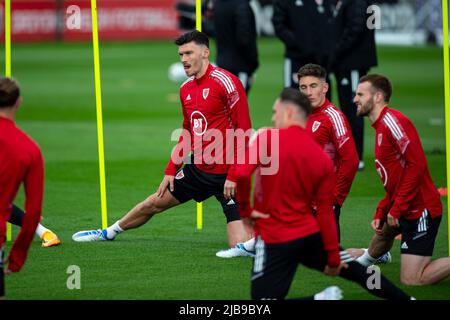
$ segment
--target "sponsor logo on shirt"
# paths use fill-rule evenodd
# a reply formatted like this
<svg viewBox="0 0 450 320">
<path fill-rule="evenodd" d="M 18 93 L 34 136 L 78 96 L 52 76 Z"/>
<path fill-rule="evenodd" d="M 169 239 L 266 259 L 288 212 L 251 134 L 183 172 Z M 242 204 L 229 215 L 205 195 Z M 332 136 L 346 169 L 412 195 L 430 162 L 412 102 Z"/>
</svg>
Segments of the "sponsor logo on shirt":
<svg viewBox="0 0 450 320">
<path fill-rule="evenodd" d="M 190 119 L 193 132 L 198 136 L 201 136 L 206 132 L 207 128 L 207 121 L 205 116 L 199 111 L 194 111 L 191 115 Z"/>
<path fill-rule="evenodd" d="M 378 142 L 378 146 L 380 146 L 382 141 L 382 133 L 379 133 L 378 136 L 377 140 Z"/>
<path fill-rule="evenodd" d="M 189 93 L 187 97 L 186 96 L 186 101 L 192 100 L 191 99 L 191 97 Z"/>
</svg>

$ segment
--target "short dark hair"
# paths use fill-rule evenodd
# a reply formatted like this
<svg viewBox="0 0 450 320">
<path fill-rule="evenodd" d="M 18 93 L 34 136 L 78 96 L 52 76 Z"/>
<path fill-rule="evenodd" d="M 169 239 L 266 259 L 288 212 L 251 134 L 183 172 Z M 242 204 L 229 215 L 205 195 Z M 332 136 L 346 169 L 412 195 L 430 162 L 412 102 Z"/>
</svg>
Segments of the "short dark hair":
<svg viewBox="0 0 450 320">
<path fill-rule="evenodd" d="M 295 105 L 301 110 L 306 113 L 305 114 L 307 118 L 310 115 L 312 107 L 310 101 L 306 95 L 299 91 L 299 90 L 288 87 L 289 88 L 282 89 L 284 90 L 280 93 L 279 98 L 280 102 L 285 102 L 291 103 Z"/>
<path fill-rule="evenodd" d="M 368 82 L 370 83 L 373 88 L 377 91 L 381 91 L 383 93 L 385 102 L 389 102 L 390 99 L 392 94 L 392 85 L 389 79 L 385 76 L 381 74 L 369 74 L 360 78 L 359 83 Z"/>
<path fill-rule="evenodd" d="M 208 37 L 205 33 L 195 30 L 193 31 L 187 32 L 180 36 L 175 40 L 175 45 L 180 46 L 190 42 L 194 42 L 198 45 L 205 45 L 208 49 L 209 47 L 209 41 Z"/>
<path fill-rule="evenodd" d="M 303 66 L 298 70 L 297 75 L 299 82 L 302 77 L 311 76 L 316 77 L 320 79 L 325 81 L 327 76 L 327 73 L 325 69 L 321 66 L 317 64 L 311 64 L 311 63 Z"/>
<path fill-rule="evenodd" d="M 16 80 L 6 77 L 1 77 L 0 80 L 0 108 L 6 108 L 14 106 L 17 100 L 20 96 L 20 91 L 19 86 Z"/>
</svg>

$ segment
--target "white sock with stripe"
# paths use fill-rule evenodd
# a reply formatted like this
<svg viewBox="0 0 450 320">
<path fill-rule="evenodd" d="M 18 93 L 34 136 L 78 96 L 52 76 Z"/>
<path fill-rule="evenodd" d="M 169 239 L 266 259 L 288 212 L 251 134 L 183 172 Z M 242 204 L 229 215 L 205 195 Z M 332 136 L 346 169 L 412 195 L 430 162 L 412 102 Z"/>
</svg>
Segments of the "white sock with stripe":
<svg viewBox="0 0 450 320">
<path fill-rule="evenodd" d="M 106 229 L 107 233 L 107 237 L 110 239 L 114 239 L 117 235 L 124 231 L 119 225 L 119 221 L 118 221 Z"/>
<path fill-rule="evenodd" d="M 377 258 L 374 258 L 369 255 L 368 250 L 369 249 L 364 249 L 364 254 L 355 260 L 362 265 L 367 267 L 374 264 L 377 260 Z"/>
</svg>

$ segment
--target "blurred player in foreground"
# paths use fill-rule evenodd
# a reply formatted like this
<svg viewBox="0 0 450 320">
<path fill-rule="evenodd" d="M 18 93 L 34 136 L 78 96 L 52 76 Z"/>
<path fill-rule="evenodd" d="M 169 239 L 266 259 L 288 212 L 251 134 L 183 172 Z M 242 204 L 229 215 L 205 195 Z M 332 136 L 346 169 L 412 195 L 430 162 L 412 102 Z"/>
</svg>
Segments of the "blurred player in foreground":
<svg viewBox="0 0 450 320">
<path fill-rule="evenodd" d="M 368 250 L 360 250 L 350 249 L 350 253 L 360 255 L 357 261 L 366 266 L 374 263 L 376 259 L 386 253 L 392 246 L 395 238 L 398 234 L 402 234 L 401 245 L 401 282 L 408 285 L 424 285 L 436 283 L 444 279 L 450 275 L 450 258 L 441 258 L 431 262 L 435 242 L 442 216 L 443 209 L 439 194 L 432 180 L 427 164 L 425 154 L 416 129 L 412 122 L 400 112 L 388 106 L 392 91 L 391 81 L 385 76 L 376 74 L 371 74 L 360 78 L 354 100 L 357 106 L 357 116 L 367 116 L 376 132 L 375 139 L 375 160 L 376 168 L 386 191 L 385 197 L 379 202 L 371 225 L 375 232 Z"/>
<path fill-rule="evenodd" d="M 333 165 L 327 154 L 322 149 L 310 136 L 305 129 L 311 106 L 309 99 L 295 88 L 285 88 L 274 104 L 272 120 L 275 128 L 262 130 L 253 138 L 248 151 L 249 155 L 258 155 L 256 163 L 237 164 L 228 179 L 237 183 L 237 189 L 241 188 L 239 180 L 246 181 L 256 169 L 253 211 L 249 214 L 255 221 L 256 250 L 253 266 L 251 282 L 251 294 L 253 299 L 283 299 L 287 294 L 298 265 L 302 264 L 330 276 L 339 276 L 357 283 L 375 296 L 386 299 L 407 300 L 411 298 L 379 273 L 379 286 L 373 288 L 369 285 L 372 272 L 355 261 L 344 251 L 340 249 L 333 209 L 335 179 Z M 267 171 L 266 154 L 278 161 L 278 170 Z M 226 198 L 231 196 L 224 188 Z"/>
<path fill-rule="evenodd" d="M 28 250 L 33 239 L 34 234 L 41 218 L 44 182 L 43 158 L 39 147 L 32 139 L 15 125 L 15 116 L 22 100 L 18 84 L 10 78 L 0 78 L 0 259 L 0 298 L 5 297 L 5 290 L 4 275 L 20 271 L 26 260 Z M 24 184 L 25 194 L 25 208 L 27 213 L 23 218 L 21 230 L 14 242 L 7 258 L 3 258 L 3 246 L 5 238 L 6 224 L 9 219 L 13 209 L 13 201 L 22 183 Z"/>
</svg>

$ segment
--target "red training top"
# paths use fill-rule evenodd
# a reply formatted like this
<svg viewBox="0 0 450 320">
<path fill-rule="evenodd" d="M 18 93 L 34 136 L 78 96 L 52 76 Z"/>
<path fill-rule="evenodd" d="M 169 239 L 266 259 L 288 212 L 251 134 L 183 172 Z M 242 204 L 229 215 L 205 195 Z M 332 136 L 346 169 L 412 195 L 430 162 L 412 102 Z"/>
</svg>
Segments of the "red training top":
<svg viewBox="0 0 450 320">
<path fill-rule="evenodd" d="M 312 110 L 307 122 L 306 129 L 312 137 L 323 149 L 327 153 L 334 165 L 334 170 L 336 178 L 336 185 L 334 191 L 334 203 L 342 206 L 349 192 L 356 173 L 357 172 L 359 159 L 352 134 L 347 119 L 343 113 L 326 99 L 323 105 Z"/>
<path fill-rule="evenodd" d="M 242 163 L 246 160 L 238 157 L 241 153 L 243 157 L 251 135 L 251 123 L 246 93 L 241 82 L 237 77 L 225 70 L 214 66 L 210 64 L 205 74 L 198 79 L 191 77 L 182 84 L 180 90 L 180 98 L 184 118 L 183 127 L 189 135 L 180 135 L 178 143 L 165 170 L 165 175 L 175 175 L 182 165 L 182 159 L 187 157 L 190 151 L 194 156 L 194 163 L 200 171 L 215 174 L 229 174 L 230 164 L 237 163 L 237 159 Z M 240 212 L 245 211 L 248 215 L 250 192 L 250 178 L 245 181 L 246 186 L 236 193 Z M 242 128 L 241 133 L 248 131 L 244 139 L 229 137 L 229 133 Z M 183 142 L 184 138 L 190 141 L 187 149 Z M 173 159 L 178 159 L 177 163 Z"/>
<path fill-rule="evenodd" d="M 14 243 L 9 254 L 9 269 L 15 272 L 20 271 L 26 259 L 28 250 L 41 217 L 43 194 L 44 179 L 43 160 L 39 146 L 26 134 L 14 125 L 13 121 L 0 116 L 0 248 L 2 247 L 5 236 L 6 224 L 10 217 L 12 210 L 12 204 L 22 182 L 24 183 L 25 197 L 25 213 L 21 230 Z"/>
</svg>

